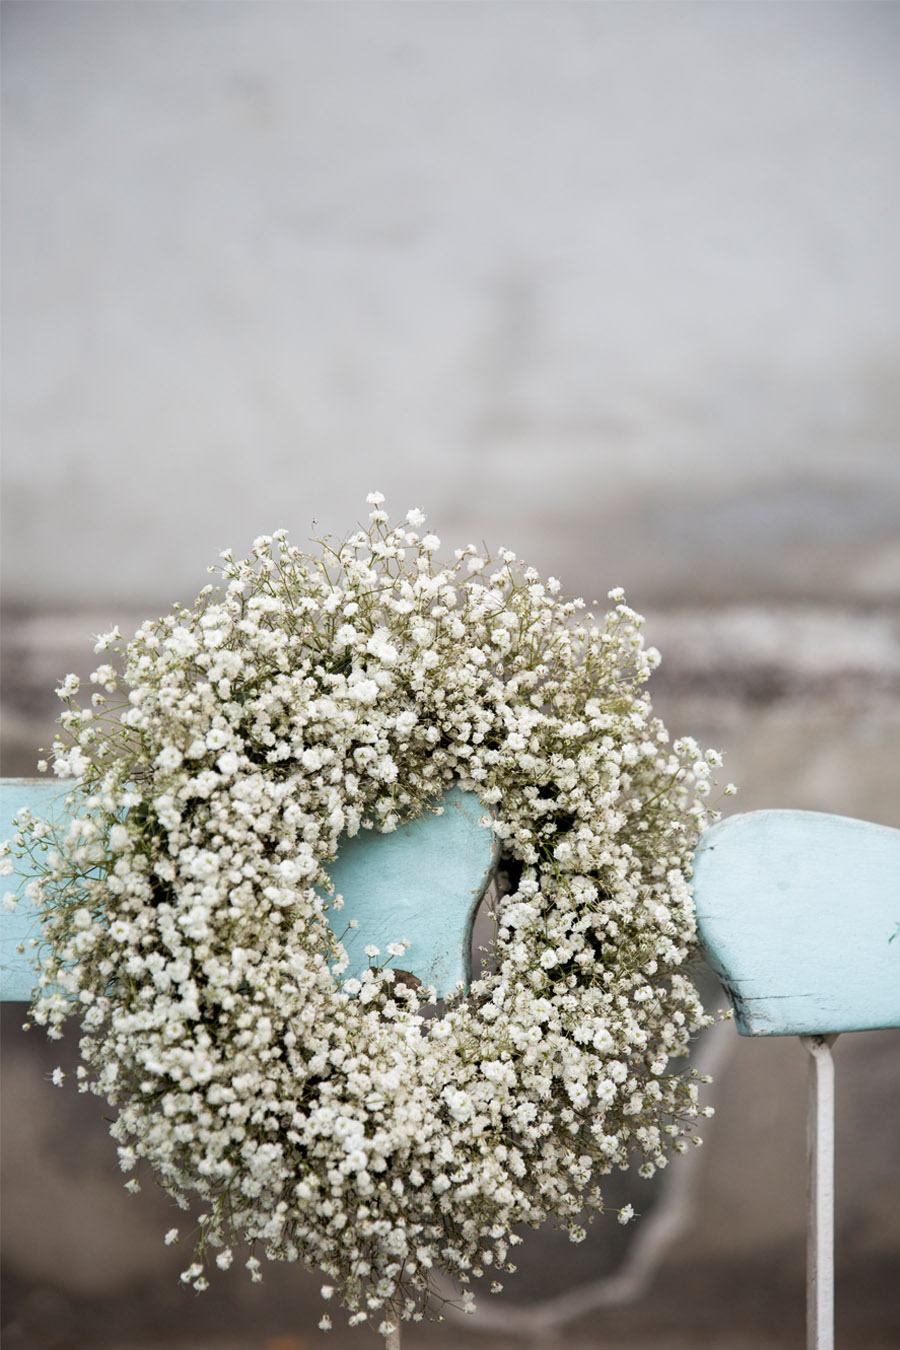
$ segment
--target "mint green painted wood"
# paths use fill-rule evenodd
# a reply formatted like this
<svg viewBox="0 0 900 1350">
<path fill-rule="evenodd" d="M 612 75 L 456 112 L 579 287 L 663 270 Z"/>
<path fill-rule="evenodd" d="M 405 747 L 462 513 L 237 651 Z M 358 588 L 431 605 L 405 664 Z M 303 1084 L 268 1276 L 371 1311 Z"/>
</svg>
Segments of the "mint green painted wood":
<svg viewBox="0 0 900 1350">
<path fill-rule="evenodd" d="M 900 830 L 818 812 L 771 810 L 734 816 L 712 827 L 701 839 L 694 859 L 694 890 L 701 943 L 733 1002 L 738 1030 L 745 1035 L 822 1034 L 900 1026 Z"/>
<path fill-rule="evenodd" d="M 36 981 L 34 950 L 29 944 L 30 939 L 40 937 L 40 926 L 36 906 L 23 895 L 16 910 L 11 913 L 0 907 L 0 998 L 4 1001 L 29 1001 Z M 19 809 L 28 806 L 36 816 L 51 819 L 66 818 L 65 800 L 74 785 L 55 779 L 0 779 L 0 840 L 10 839 L 16 832 L 15 816 Z M 0 880 L 0 891 L 4 893 L 21 890 L 21 883 L 31 875 L 30 868 L 18 861 L 16 875 Z M 21 943 L 27 947 L 23 955 L 16 950 Z"/>
<path fill-rule="evenodd" d="M 412 943 L 404 957 L 392 959 L 393 966 L 409 971 L 443 997 L 470 978 L 471 928 L 477 906 L 488 885 L 496 857 L 496 839 L 485 823 L 489 812 L 475 795 L 453 787 L 441 799 L 442 815 L 424 813 L 388 834 L 366 831 L 343 841 L 329 872 L 336 892 L 344 897 L 344 908 L 329 915 L 333 930 L 342 938 L 351 960 L 347 976 L 360 974 L 370 963 L 363 950 L 371 943 L 381 948 L 378 964 L 386 960 L 387 943 L 408 939 Z M 349 919 L 358 920 L 358 930 L 346 931 Z"/>
<path fill-rule="evenodd" d="M 343 840 L 330 872 L 336 893 L 344 895 L 344 907 L 329 916 L 335 931 L 344 941 L 351 959 L 347 975 L 360 974 L 370 963 L 363 950 L 369 944 L 380 947 L 379 963 L 387 960 L 386 944 L 408 938 L 412 944 L 403 959 L 393 959 L 392 964 L 411 972 L 426 985 L 434 985 L 440 998 L 468 979 L 472 919 L 489 880 L 496 854 L 496 839 L 483 822 L 489 813 L 475 795 L 453 787 L 441 800 L 443 815 L 426 813 L 389 834 L 367 831 Z M 23 896 L 13 914 L 0 908 L 0 997 L 5 1001 L 29 1001 L 35 982 L 34 949 L 27 944 L 41 933 L 36 907 Z M 15 834 L 15 813 L 24 805 L 41 817 L 65 818 L 65 800 L 73 785 L 54 780 L 17 780 L 0 781 L 0 840 Z M 3 892 L 16 888 L 29 875 L 20 862 L 17 875 L 7 879 Z M 356 931 L 346 931 L 349 918 L 359 921 Z M 26 943 L 24 955 L 16 949 Z"/>
</svg>

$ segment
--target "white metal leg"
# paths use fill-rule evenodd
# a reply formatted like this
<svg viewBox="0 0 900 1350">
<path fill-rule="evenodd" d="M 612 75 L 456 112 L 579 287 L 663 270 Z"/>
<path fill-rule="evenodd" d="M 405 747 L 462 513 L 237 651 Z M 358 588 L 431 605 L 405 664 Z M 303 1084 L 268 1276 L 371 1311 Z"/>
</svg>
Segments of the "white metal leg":
<svg viewBox="0 0 900 1350">
<path fill-rule="evenodd" d="M 837 1036 L 801 1036 L 801 1041 L 810 1055 L 808 1113 L 807 1325 L 807 1350 L 833 1350 L 834 1344 L 834 1067 L 831 1048 Z"/>
</svg>

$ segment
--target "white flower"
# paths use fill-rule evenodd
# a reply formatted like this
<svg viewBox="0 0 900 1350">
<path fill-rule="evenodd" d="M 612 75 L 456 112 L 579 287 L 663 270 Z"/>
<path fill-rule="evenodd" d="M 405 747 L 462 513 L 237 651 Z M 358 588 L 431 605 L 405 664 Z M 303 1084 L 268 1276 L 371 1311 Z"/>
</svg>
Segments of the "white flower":
<svg viewBox="0 0 900 1350">
<path fill-rule="evenodd" d="M 177 747 L 169 745 L 165 747 L 156 757 L 155 764 L 164 771 L 172 771 L 177 769 L 181 765 L 183 757 L 180 751 Z"/>
<path fill-rule="evenodd" d="M 164 1239 L 165 1245 L 172 1245 L 178 1240 L 179 1234 L 179 1229 L 176 1227 L 171 1227 L 166 1233 Z"/>
<path fill-rule="evenodd" d="M 122 825 L 112 825 L 109 834 L 109 846 L 113 852 L 120 852 L 127 848 L 129 841 L 129 835 L 127 829 Z"/>
<path fill-rule="evenodd" d="M 406 520 L 409 525 L 414 528 L 418 528 L 425 523 L 426 517 L 424 513 L 419 508 L 413 508 L 406 513 Z"/>
<path fill-rule="evenodd" d="M 75 675 L 70 673 L 65 678 L 56 691 L 59 698 L 65 700 L 74 697 L 78 692 L 80 688 L 80 679 Z"/>
<path fill-rule="evenodd" d="M 384 627 L 378 627 L 369 639 L 366 646 L 366 650 L 384 664 L 389 665 L 395 664 L 399 655 L 397 649 L 388 639 L 388 630 Z"/>
<path fill-rule="evenodd" d="M 348 692 L 351 699 L 359 704 L 374 704 L 378 698 L 378 684 L 372 679 L 359 679 L 350 685 Z"/>
</svg>

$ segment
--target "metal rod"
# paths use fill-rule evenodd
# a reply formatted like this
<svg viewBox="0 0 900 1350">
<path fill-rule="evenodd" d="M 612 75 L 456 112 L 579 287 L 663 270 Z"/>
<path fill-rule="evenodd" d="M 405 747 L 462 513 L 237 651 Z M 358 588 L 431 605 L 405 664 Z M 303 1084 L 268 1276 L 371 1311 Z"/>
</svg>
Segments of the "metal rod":
<svg viewBox="0 0 900 1350">
<path fill-rule="evenodd" d="M 807 1140 L 808 1152 L 807 1281 L 807 1350 L 833 1350 L 834 1344 L 834 1066 L 831 1049 L 837 1035 L 801 1036 L 804 1047 L 810 1055 Z"/>
</svg>

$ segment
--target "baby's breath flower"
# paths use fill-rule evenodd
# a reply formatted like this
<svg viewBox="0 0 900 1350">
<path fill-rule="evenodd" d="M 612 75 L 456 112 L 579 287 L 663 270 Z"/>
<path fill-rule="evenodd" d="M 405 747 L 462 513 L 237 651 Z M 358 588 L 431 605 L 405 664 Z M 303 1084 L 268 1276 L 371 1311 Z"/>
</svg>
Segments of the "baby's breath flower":
<svg viewBox="0 0 900 1350">
<path fill-rule="evenodd" d="M 80 688 L 80 681 L 79 677 L 73 674 L 69 674 L 65 678 L 60 686 L 56 690 L 58 697 L 63 700 L 73 698 L 78 692 Z"/>
</svg>

